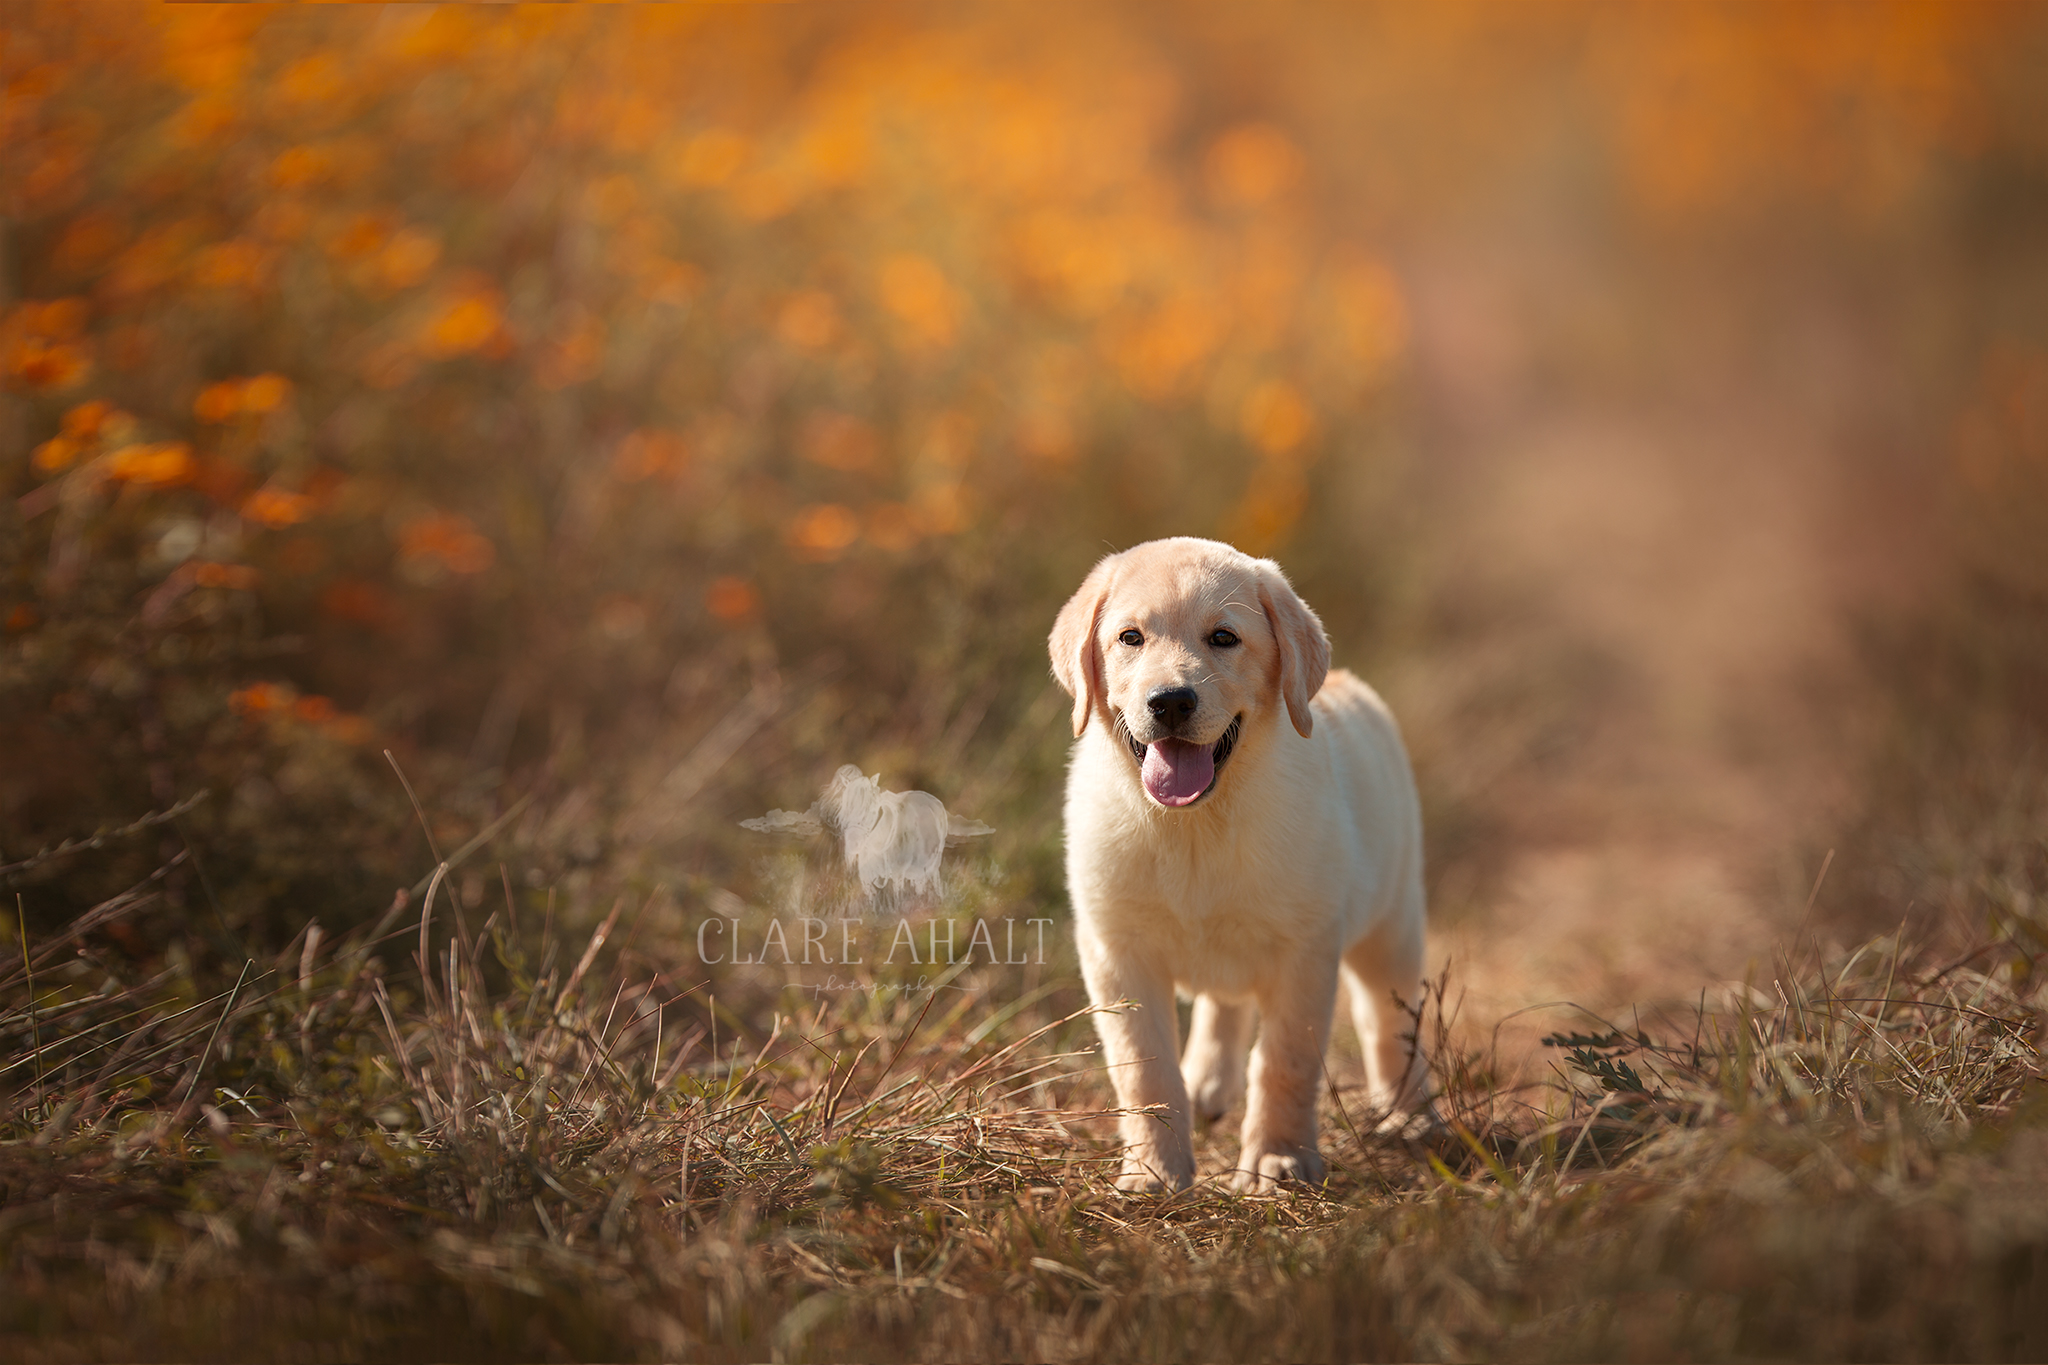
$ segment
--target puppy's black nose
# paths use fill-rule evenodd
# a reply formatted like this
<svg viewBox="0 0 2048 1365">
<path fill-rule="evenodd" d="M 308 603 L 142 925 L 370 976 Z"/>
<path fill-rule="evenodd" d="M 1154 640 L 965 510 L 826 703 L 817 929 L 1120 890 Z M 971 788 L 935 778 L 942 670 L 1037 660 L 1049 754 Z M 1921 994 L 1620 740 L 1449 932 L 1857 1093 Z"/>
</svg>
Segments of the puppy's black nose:
<svg viewBox="0 0 2048 1365">
<path fill-rule="evenodd" d="M 1193 687 L 1160 688 L 1148 696 L 1147 705 L 1153 717 L 1165 723 L 1170 729 L 1176 728 L 1192 716 L 1200 701 Z"/>
</svg>

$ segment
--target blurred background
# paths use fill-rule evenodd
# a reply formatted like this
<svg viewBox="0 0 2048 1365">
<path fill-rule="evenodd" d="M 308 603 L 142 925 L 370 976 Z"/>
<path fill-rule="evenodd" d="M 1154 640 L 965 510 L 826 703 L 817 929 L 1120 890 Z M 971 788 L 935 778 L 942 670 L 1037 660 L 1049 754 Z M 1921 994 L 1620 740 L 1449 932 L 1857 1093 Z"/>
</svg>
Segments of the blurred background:
<svg viewBox="0 0 2048 1365">
<path fill-rule="evenodd" d="M 1214 535 L 1276 558 L 1406 724 L 1428 810 L 1435 947 L 1473 1031 L 1543 1000 L 1620 1010 L 1740 979 L 1797 931 L 1987 942 L 2025 975 L 2048 929 L 2048 21 L 2038 4 L 869 5 L 355 9 L 10 7 L 0 73 L 0 876 L 33 936 L 152 874 L 150 904 L 83 945 L 98 961 L 229 960 L 303 927 L 372 921 L 434 862 L 386 749 L 411 778 L 443 852 L 495 831 L 453 884 L 467 910 L 520 901 L 586 926 L 626 892 L 650 904 L 640 950 L 675 956 L 704 915 L 802 893 L 802 857 L 770 858 L 736 820 L 807 803 L 843 761 L 997 828 L 953 878 L 960 913 L 1065 915 L 1057 825 L 1067 714 L 1043 655 L 1052 616 L 1097 556 L 1164 533 Z M 69 857 L 32 854 L 205 793 L 187 813 Z"/>
</svg>

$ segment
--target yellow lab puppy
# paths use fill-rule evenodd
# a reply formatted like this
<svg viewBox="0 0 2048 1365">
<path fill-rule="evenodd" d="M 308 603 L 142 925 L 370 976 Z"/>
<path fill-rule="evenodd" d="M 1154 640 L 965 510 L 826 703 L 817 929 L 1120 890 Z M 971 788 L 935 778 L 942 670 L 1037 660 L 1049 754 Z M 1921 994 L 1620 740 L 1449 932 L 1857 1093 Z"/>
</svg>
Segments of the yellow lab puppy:
<svg viewBox="0 0 2048 1365">
<path fill-rule="evenodd" d="M 1374 1107 L 1395 1124 L 1425 1105 L 1426 1069 L 1405 1011 L 1421 999 L 1425 919 L 1419 801 L 1397 725 L 1376 693 L 1347 670 L 1330 671 L 1326 632 L 1275 564 L 1213 541 L 1173 537 L 1103 558 L 1058 616 L 1049 643 L 1054 674 L 1074 699 L 1072 752 L 1065 808 L 1068 877 L 1083 971 L 1094 1003 L 1131 1002 L 1136 1008 L 1096 1015 L 1124 1118 L 1122 1190 L 1185 1188 L 1194 1177 L 1189 1113 L 1216 1120 L 1246 1092 L 1246 1051 L 1253 1051 L 1236 1187 L 1256 1190 L 1281 1180 L 1322 1181 L 1327 1169 L 1316 1147 L 1316 1104 L 1340 971 L 1347 982 Z M 1189 1043 L 1177 1066 L 1176 988 L 1195 996 Z"/>
</svg>

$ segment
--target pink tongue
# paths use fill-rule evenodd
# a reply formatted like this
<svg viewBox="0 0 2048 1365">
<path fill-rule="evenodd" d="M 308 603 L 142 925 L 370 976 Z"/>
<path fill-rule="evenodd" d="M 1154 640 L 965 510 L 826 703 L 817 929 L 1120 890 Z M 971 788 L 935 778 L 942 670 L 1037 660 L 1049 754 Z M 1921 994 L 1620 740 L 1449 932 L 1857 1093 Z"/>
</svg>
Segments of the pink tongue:
<svg viewBox="0 0 2048 1365">
<path fill-rule="evenodd" d="M 1213 748 L 1167 737 L 1148 746 L 1141 770 L 1141 779 L 1146 790 L 1160 804 L 1171 807 L 1185 806 L 1200 797 L 1215 778 Z"/>
</svg>

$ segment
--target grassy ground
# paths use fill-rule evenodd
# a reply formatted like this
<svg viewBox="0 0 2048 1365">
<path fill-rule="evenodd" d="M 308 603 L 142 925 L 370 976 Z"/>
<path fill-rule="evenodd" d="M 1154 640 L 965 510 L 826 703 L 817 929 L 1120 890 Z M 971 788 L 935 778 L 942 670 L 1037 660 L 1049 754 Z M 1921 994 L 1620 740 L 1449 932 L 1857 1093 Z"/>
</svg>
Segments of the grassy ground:
<svg viewBox="0 0 2048 1365">
<path fill-rule="evenodd" d="M 1375 1138 L 1339 1063 L 1323 1112 L 1328 1188 L 1237 1198 L 1210 1179 L 1177 1198 L 1119 1196 L 1087 1009 L 1069 978 L 1021 996 L 1018 981 L 982 982 L 1023 1007 L 989 1015 L 976 992 L 881 987 L 774 1012 L 765 1036 L 697 988 L 605 970 L 633 925 L 623 904 L 589 938 L 515 934 L 505 912 L 468 926 L 433 888 L 434 916 L 402 905 L 386 937 L 305 935 L 229 978 L 166 969 L 133 981 L 75 952 L 90 934 L 35 942 L 5 978 L 9 1105 L 0 1156 L 4 1350 L 13 1359 L 707 1358 L 2030 1358 L 2048 1346 L 2048 1123 L 2033 1044 L 2039 1015 L 1982 953 L 1943 963 L 1883 939 L 1843 957 L 1807 947 L 1697 1015 L 1556 1035 L 1544 1079 L 1503 1089 L 1488 1057 L 1458 1049 L 1429 1012 L 1447 1132 L 1425 1146 Z M 1235 1140 L 1212 1133 L 1200 1149 L 1205 1177 L 1227 1171 Z M 95 911 L 103 926 L 140 897 Z"/>
</svg>

